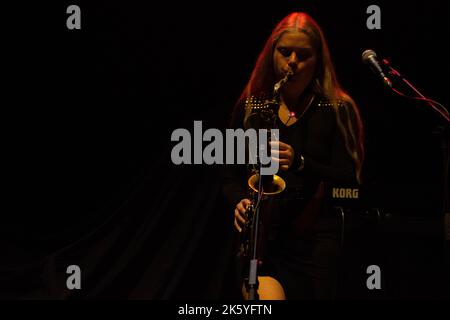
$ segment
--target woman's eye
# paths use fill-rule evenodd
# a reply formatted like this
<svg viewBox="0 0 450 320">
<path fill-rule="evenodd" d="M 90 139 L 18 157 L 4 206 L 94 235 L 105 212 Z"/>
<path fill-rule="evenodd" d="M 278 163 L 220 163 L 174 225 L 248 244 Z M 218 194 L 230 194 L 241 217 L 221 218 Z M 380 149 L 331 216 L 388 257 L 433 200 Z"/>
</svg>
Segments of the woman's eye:
<svg viewBox="0 0 450 320">
<path fill-rule="evenodd" d="M 301 49 L 297 51 L 294 52 L 296 52 L 296 56 L 298 61 L 304 61 L 308 59 L 312 56 L 312 52 L 311 54 L 310 50 L 305 50 Z M 290 57 L 292 54 L 293 50 L 288 48 L 283 47 L 279 47 L 277 50 L 285 57 Z"/>
<path fill-rule="evenodd" d="M 286 57 L 290 56 L 291 52 L 288 49 L 284 48 L 279 48 L 278 50 L 282 55 Z"/>
<path fill-rule="evenodd" d="M 306 52 L 298 54 L 298 58 L 301 62 L 302 61 L 309 59 L 311 56 L 311 54 L 309 52 Z"/>
</svg>

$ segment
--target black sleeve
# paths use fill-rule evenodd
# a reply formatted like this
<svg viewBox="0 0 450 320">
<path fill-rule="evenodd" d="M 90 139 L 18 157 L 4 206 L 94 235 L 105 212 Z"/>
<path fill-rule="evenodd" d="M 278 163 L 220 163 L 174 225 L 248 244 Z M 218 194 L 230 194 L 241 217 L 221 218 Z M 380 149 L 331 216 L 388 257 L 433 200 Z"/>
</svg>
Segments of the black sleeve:
<svg viewBox="0 0 450 320">
<path fill-rule="evenodd" d="M 223 179 L 223 192 L 226 199 L 229 205 L 233 207 L 241 200 L 248 197 L 247 194 L 247 168 L 245 164 L 240 165 L 236 164 L 225 164 L 222 171 Z M 243 105 L 238 105 L 235 109 L 228 127 L 231 129 L 243 128 L 244 110 Z M 236 155 L 236 148 L 235 153 Z"/>
<path fill-rule="evenodd" d="M 307 154 L 303 155 L 305 160 L 304 167 L 301 172 L 306 176 L 311 176 L 326 182 L 336 183 L 353 184 L 357 183 L 355 163 L 346 149 L 344 136 L 336 123 L 334 131 L 334 136 L 331 147 L 332 146 L 330 163 L 326 164 L 320 163 L 311 158 Z M 352 122 L 353 127 L 356 131 L 356 117 L 352 107 L 346 104 L 342 104 L 339 108 L 340 116 L 344 126 L 348 120 Z"/>
</svg>

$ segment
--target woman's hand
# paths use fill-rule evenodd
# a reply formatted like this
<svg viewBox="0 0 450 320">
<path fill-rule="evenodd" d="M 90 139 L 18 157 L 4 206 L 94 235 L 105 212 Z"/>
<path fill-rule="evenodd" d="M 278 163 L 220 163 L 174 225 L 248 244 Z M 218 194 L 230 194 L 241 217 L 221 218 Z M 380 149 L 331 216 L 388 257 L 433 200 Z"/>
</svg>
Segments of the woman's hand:
<svg viewBox="0 0 450 320">
<path fill-rule="evenodd" d="M 242 199 L 236 206 L 234 212 L 235 219 L 234 220 L 234 225 L 239 232 L 241 232 L 242 228 L 246 221 L 245 216 L 245 212 L 247 208 L 251 203 L 252 202 L 248 199 Z"/>
<path fill-rule="evenodd" d="M 270 141 L 270 144 L 273 149 L 277 144 L 278 146 L 278 151 L 272 149 L 271 151 L 272 155 L 272 161 L 275 161 L 279 163 L 279 168 L 284 171 L 287 171 L 291 166 L 293 162 L 294 158 L 294 149 L 289 145 L 280 141 Z"/>
</svg>

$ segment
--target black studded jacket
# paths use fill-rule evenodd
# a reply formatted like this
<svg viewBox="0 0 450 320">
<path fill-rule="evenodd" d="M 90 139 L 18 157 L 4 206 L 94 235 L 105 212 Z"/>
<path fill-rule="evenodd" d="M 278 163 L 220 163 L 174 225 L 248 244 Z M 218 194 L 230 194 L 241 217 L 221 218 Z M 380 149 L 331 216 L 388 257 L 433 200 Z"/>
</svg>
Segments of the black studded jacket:
<svg viewBox="0 0 450 320">
<path fill-rule="evenodd" d="M 277 124 L 280 135 L 280 141 L 288 144 L 294 149 L 295 157 L 304 156 L 304 168 L 300 171 L 291 170 L 278 172 L 286 183 L 286 190 L 278 196 L 282 198 L 292 196 L 308 201 L 315 193 L 320 182 L 337 183 L 356 183 L 354 162 L 351 158 L 346 149 L 343 135 L 338 128 L 336 120 L 336 109 L 329 100 L 316 97 L 300 119 L 291 125 L 287 126 L 277 117 Z M 228 203 L 233 207 L 241 200 L 249 197 L 247 179 L 250 173 L 247 165 L 226 165 L 224 171 L 224 181 L 223 190 Z M 245 106 L 239 106 L 234 112 L 230 126 L 232 128 L 243 128 L 245 108 L 254 106 L 256 109 L 261 106 L 261 99 L 254 97 L 246 100 Z M 346 120 L 355 121 L 353 109 L 339 100 L 337 108 L 345 124 Z"/>
</svg>

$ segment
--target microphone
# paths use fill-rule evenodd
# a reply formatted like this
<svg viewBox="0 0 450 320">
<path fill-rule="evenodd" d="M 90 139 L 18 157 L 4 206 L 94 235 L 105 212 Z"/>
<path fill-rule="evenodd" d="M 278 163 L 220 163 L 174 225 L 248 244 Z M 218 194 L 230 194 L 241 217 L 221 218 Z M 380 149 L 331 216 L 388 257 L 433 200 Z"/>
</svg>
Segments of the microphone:
<svg viewBox="0 0 450 320">
<path fill-rule="evenodd" d="M 368 64 L 371 68 L 374 73 L 380 76 L 384 84 L 392 88 L 392 84 L 389 78 L 385 76 L 385 75 L 381 67 L 376 58 L 378 58 L 377 57 L 376 53 L 372 50 L 368 49 L 369 50 L 365 50 L 362 54 L 362 59 L 363 63 Z"/>
</svg>

